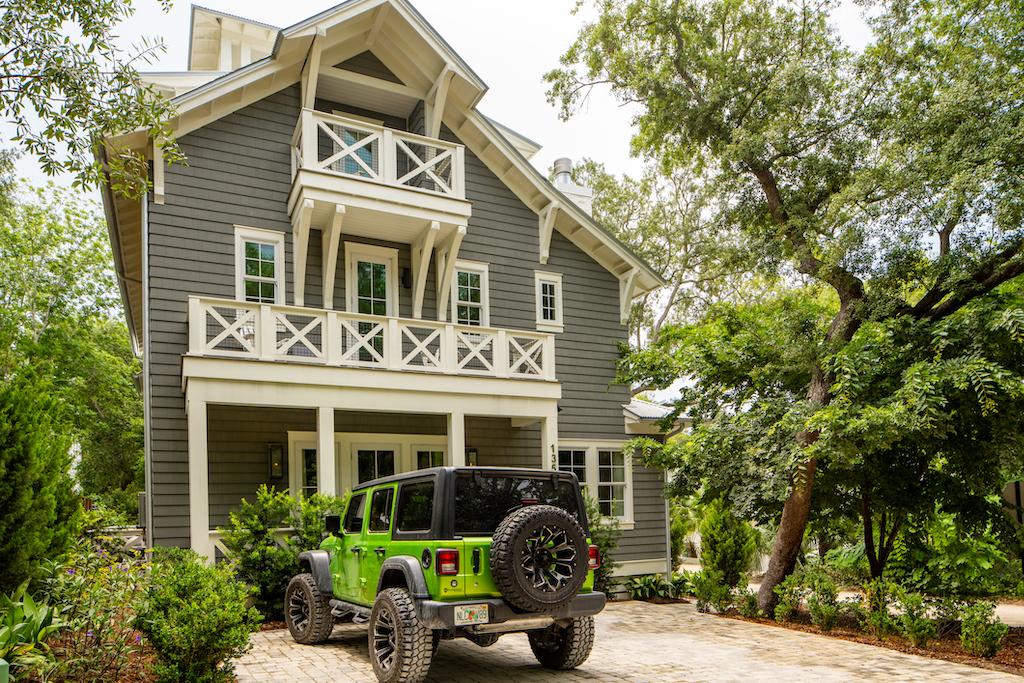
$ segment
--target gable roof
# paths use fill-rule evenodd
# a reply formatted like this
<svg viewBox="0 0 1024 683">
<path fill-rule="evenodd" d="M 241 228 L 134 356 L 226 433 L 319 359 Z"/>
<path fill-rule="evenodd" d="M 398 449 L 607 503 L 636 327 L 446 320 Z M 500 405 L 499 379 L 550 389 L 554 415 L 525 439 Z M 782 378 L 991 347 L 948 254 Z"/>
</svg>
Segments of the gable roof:
<svg viewBox="0 0 1024 683">
<path fill-rule="evenodd" d="M 476 108 L 488 87 L 407 0 L 348 0 L 285 29 L 280 29 L 201 7 L 193 7 L 189 53 L 190 67 L 207 58 L 203 68 L 211 67 L 213 48 L 204 52 L 198 41 L 214 39 L 199 32 L 219 30 L 251 41 L 248 63 L 232 50 L 231 62 L 223 52 L 217 52 L 217 65 L 242 64 L 230 71 L 193 69 L 189 72 L 142 74 L 143 80 L 171 99 L 179 114 L 171 123 L 176 136 L 185 135 L 300 81 L 315 40 L 320 57 L 316 92 L 330 99 L 332 92 L 344 93 L 345 103 L 405 118 L 419 102 L 435 97 L 440 87 L 445 93 L 439 119 L 538 216 L 541 239 L 540 261 L 544 264 L 552 230 L 557 230 L 621 280 L 626 300 L 666 284 L 659 274 L 553 186 L 528 160 L 540 146 L 480 113 Z M 130 327 L 141 318 L 141 210 L 106 188 L 104 197 L 114 249 L 117 253 Z M 400 82 L 383 79 L 334 66 L 368 51 Z M 117 143 L 148 153 L 160 165 L 159 152 L 152 147 L 145 130 L 118 135 Z M 271 51 L 261 58 L 258 49 L 275 30 Z M 221 34 L 220 49 L 230 44 Z"/>
</svg>

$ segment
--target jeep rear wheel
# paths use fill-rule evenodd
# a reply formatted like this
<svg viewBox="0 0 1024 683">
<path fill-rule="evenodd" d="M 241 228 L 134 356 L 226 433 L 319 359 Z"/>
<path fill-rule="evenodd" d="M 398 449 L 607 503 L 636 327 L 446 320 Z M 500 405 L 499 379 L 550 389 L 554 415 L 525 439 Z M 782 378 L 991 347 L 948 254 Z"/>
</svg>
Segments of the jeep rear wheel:
<svg viewBox="0 0 1024 683">
<path fill-rule="evenodd" d="M 570 620 L 570 624 L 564 627 L 555 624 L 543 630 L 529 632 L 528 637 L 532 651 L 540 664 L 549 669 L 564 670 L 576 668 L 587 659 L 592 650 L 594 642 L 594 621 L 591 615 Z"/>
<path fill-rule="evenodd" d="M 284 607 L 286 624 L 294 640 L 304 644 L 315 644 L 327 640 L 333 630 L 333 618 L 328 596 L 320 592 L 311 574 L 301 574 L 293 577 L 286 588 Z"/>
<path fill-rule="evenodd" d="M 411 598 L 404 588 L 388 588 L 378 593 L 371 613 L 368 634 L 370 659 L 377 678 L 383 683 L 418 683 L 426 678 L 433 655 L 433 632 L 420 624 Z"/>
<path fill-rule="evenodd" d="M 589 559 L 588 547 L 583 530 L 576 518 L 562 508 L 546 505 L 534 505 L 519 509 L 508 515 L 495 530 L 491 543 L 489 559 L 491 573 L 500 592 L 507 602 L 523 611 L 551 611 L 568 604 L 578 593 L 586 578 Z"/>
</svg>

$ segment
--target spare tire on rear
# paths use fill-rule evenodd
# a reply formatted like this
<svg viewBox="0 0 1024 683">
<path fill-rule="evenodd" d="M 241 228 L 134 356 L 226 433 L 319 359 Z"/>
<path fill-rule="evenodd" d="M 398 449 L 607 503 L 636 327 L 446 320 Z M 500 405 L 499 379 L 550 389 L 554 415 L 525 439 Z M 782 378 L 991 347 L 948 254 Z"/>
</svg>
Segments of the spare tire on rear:
<svg viewBox="0 0 1024 683">
<path fill-rule="evenodd" d="M 577 595 L 586 578 L 589 560 L 588 546 L 582 526 L 573 515 L 558 507 L 547 505 L 532 505 L 513 511 L 500 523 L 494 533 L 490 547 L 489 562 L 492 576 L 501 594 L 510 605 L 522 611 L 535 612 L 553 611 L 566 605 Z"/>
</svg>

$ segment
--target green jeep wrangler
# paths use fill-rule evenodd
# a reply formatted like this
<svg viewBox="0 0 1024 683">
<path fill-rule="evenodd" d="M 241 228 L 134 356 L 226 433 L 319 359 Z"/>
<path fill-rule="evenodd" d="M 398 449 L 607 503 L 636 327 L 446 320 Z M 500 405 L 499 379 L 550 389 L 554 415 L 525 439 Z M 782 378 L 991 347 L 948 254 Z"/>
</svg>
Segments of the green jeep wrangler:
<svg viewBox="0 0 1024 683">
<path fill-rule="evenodd" d="M 302 644 L 326 641 L 335 622 L 368 623 L 369 652 L 377 678 L 386 683 L 415 683 L 424 679 L 440 640 L 464 637 L 482 647 L 492 646 L 503 633 L 526 632 L 534 655 L 545 668 L 572 669 L 587 660 L 595 638 L 593 616 L 605 607 L 605 594 L 593 590 L 593 571 L 600 562 L 596 546 L 590 545 L 583 499 L 575 475 L 567 472 L 481 467 L 424 469 L 364 483 L 352 492 L 343 518 L 327 517 L 328 538 L 317 549 L 300 554 L 301 573 L 291 579 L 285 597 L 286 622 L 293 638 Z"/>
</svg>

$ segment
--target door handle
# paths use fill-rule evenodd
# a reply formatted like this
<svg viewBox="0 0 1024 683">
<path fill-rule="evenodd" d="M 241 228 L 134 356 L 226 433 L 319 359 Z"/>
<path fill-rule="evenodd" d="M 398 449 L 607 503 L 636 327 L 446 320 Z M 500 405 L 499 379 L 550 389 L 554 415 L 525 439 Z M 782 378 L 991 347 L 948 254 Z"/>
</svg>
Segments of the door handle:
<svg viewBox="0 0 1024 683">
<path fill-rule="evenodd" d="M 384 556 L 386 552 L 386 548 L 382 547 L 379 547 L 375 549 L 375 553 L 379 555 L 378 556 L 382 557 Z"/>
<path fill-rule="evenodd" d="M 360 553 L 363 549 L 360 547 L 355 547 L 351 549 L 352 554 L 353 553 Z"/>
</svg>

